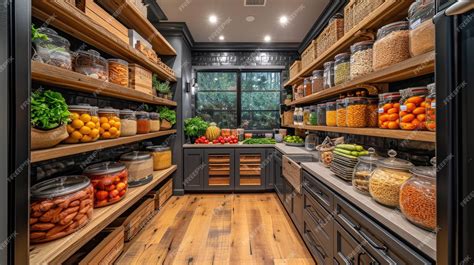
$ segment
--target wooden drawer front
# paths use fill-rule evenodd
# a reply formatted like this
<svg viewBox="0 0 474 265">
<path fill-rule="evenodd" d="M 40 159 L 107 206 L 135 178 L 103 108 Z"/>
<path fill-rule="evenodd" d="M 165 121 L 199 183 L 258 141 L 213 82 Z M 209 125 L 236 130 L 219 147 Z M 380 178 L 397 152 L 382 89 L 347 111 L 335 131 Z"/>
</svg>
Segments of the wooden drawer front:
<svg viewBox="0 0 474 265">
<path fill-rule="evenodd" d="M 319 237 L 316 235 L 319 233 L 318 226 L 314 221 L 310 215 L 306 211 L 304 212 L 303 233 L 303 237 L 309 249 L 313 256 L 316 260 L 318 264 L 330 264 L 333 258 L 332 251 L 332 245 L 327 245 L 319 240 Z"/>
<path fill-rule="evenodd" d="M 333 237 L 333 229 L 334 217 L 322 206 L 305 190 L 303 195 L 304 199 L 304 208 L 305 220 L 310 218 L 315 222 L 316 226 L 315 235 L 319 241 L 323 243 L 325 246 L 329 246 L 331 247 L 325 250 L 332 255 Z"/>
<path fill-rule="evenodd" d="M 159 190 L 158 195 L 158 207 L 161 209 L 167 200 L 172 197 L 173 191 L 173 179 L 169 179 Z"/>
<path fill-rule="evenodd" d="M 107 237 L 98 245 L 79 263 L 80 265 L 87 264 L 113 264 L 115 260 L 119 257 L 122 252 L 124 248 L 124 231 L 123 227 L 119 227 L 115 228 L 107 228 L 100 233 L 108 233 Z"/>
<path fill-rule="evenodd" d="M 311 194 L 328 212 L 332 212 L 334 209 L 334 193 L 322 183 L 314 177 L 308 173 L 304 171 L 303 174 L 303 186 L 309 194 Z"/>
<path fill-rule="evenodd" d="M 284 154 L 282 162 L 283 174 L 288 181 L 294 188 L 297 192 L 301 194 L 302 176 L 301 177 L 302 172 L 302 169 L 297 163 L 293 161 L 285 155 Z"/>
<path fill-rule="evenodd" d="M 343 228 L 336 222 L 334 224 L 334 254 L 335 264 L 345 264 L 350 265 L 354 264 L 367 265 L 379 264 L 364 248 L 365 244 L 362 244 L 358 242 Z"/>
<path fill-rule="evenodd" d="M 111 224 L 111 226 L 123 226 L 125 235 L 125 242 L 129 241 L 135 237 L 138 233 L 146 224 L 150 220 L 154 213 L 155 207 L 155 201 L 150 198 L 144 198 L 131 207 Z"/>
<path fill-rule="evenodd" d="M 336 195 L 335 201 L 336 207 L 336 219 L 357 241 L 364 242 L 364 246 L 371 255 L 381 264 L 432 264 L 432 263 L 419 254 L 413 249 L 398 239 L 392 234 L 380 226 L 370 219 L 364 214 Z"/>
</svg>

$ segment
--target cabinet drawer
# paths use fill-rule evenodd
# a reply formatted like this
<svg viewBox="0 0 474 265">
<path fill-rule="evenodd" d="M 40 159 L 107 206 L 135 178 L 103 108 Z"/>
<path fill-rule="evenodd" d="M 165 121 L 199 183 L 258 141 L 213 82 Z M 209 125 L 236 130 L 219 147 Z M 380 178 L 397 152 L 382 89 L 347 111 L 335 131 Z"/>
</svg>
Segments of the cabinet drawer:
<svg viewBox="0 0 474 265">
<path fill-rule="evenodd" d="M 307 217 L 305 219 L 312 218 L 316 226 L 314 232 L 314 236 L 325 246 L 329 246 L 324 250 L 332 257 L 333 235 L 334 217 L 322 206 L 305 190 L 303 195 L 304 197 L 304 212 Z"/>
<path fill-rule="evenodd" d="M 330 264 L 333 256 L 332 253 L 332 245 L 326 245 L 318 239 L 318 226 L 315 222 L 313 218 L 304 210 L 303 234 L 303 238 L 310 251 L 317 262 L 317 264 Z"/>
<path fill-rule="evenodd" d="M 358 241 L 363 242 L 364 246 L 371 255 L 381 264 L 433 264 L 418 253 L 413 249 L 401 241 L 392 234 L 370 219 L 354 207 L 341 198 L 337 196 L 335 197 L 336 211 L 336 220 Z"/>
<path fill-rule="evenodd" d="M 355 264 L 362 265 L 366 265 L 381 264 L 371 255 L 369 254 L 365 248 L 365 244 L 357 241 L 341 226 L 335 221 L 334 228 L 334 264 L 341 264 L 350 265 Z"/>
<path fill-rule="evenodd" d="M 303 186 L 309 194 L 310 193 L 316 200 L 316 201 L 320 203 L 327 211 L 332 212 L 334 208 L 334 196 L 333 192 L 328 189 L 324 184 L 319 181 L 314 177 L 305 171 L 303 173 Z"/>
</svg>

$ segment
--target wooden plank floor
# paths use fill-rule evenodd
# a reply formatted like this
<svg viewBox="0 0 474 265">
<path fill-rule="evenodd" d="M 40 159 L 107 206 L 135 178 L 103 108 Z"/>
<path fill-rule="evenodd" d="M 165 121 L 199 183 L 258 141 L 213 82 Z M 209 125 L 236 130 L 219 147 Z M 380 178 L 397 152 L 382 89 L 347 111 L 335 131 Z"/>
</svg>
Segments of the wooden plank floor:
<svg viewBox="0 0 474 265">
<path fill-rule="evenodd" d="M 118 260 L 117 264 L 246 264 L 276 264 L 280 265 L 293 264 L 315 264 L 311 256 L 293 224 L 287 215 L 276 194 L 225 194 L 187 195 L 179 197 L 172 197 L 161 211 L 152 219 Z"/>
</svg>

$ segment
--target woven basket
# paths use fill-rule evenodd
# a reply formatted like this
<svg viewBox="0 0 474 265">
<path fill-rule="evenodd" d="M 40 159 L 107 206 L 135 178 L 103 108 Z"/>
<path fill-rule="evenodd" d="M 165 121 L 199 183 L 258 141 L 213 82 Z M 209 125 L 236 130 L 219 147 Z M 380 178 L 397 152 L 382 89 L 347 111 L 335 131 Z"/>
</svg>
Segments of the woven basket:
<svg viewBox="0 0 474 265">
<path fill-rule="evenodd" d="M 302 70 L 301 66 L 301 62 L 300 60 L 296 60 L 290 67 L 290 79 L 291 79 L 297 76 L 300 71 Z"/>
<path fill-rule="evenodd" d="M 317 55 L 317 44 L 315 40 L 313 40 L 309 46 L 305 49 L 301 56 L 302 60 L 301 61 L 301 68 L 304 69 L 305 69 L 316 59 Z"/>
<path fill-rule="evenodd" d="M 319 57 L 333 45 L 340 39 L 343 37 L 344 33 L 344 19 L 342 18 L 336 18 L 338 19 L 333 19 L 332 21 L 325 29 L 320 35 L 317 39 L 317 53 L 318 53 L 317 57 Z"/>
<path fill-rule="evenodd" d="M 352 29 L 355 25 L 354 24 L 354 19 L 353 17 L 356 0 L 351 0 L 346 6 L 344 9 L 344 33 L 346 33 Z"/>
<path fill-rule="evenodd" d="M 67 138 L 68 138 L 68 134 L 66 125 L 63 125 L 55 129 L 49 130 L 40 130 L 35 128 L 31 128 L 31 149 L 33 150 L 49 148 L 53 147 L 57 145 Z"/>
</svg>

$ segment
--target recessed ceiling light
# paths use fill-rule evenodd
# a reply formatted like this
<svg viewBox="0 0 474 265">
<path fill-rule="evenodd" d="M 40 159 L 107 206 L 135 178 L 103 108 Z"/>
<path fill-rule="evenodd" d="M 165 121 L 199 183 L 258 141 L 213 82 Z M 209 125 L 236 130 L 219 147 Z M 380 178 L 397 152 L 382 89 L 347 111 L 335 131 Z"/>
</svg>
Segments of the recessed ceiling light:
<svg viewBox="0 0 474 265">
<path fill-rule="evenodd" d="M 223 41 L 225 38 L 223 35 L 220 35 L 219 38 L 219 40 Z"/>
<path fill-rule="evenodd" d="M 215 15 L 211 15 L 209 18 L 209 22 L 214 23 L 218 22 L 217 21 L 217 17 Z"/>
<path fill-rule="evenodd" d="M 288 23 L 288 17 L 284 16 L 281 16 L 279 20 L 280 24 L 285 25 Z"/>
<path fill-rule="evenodd" d="M 271 36 L 270 35 L 266 35 L 264 38 L 265 43 L 266 42 L 270 42 L 271 40 Z"/>
<path fill-rule="evenodd" d="M 246 19 L 247 22 L 251 22 L 255 21 L 255 17 L 253 16 L 247 16 Z"/>
</svg>

